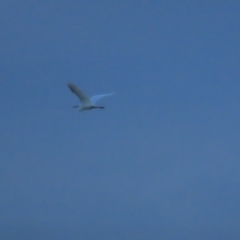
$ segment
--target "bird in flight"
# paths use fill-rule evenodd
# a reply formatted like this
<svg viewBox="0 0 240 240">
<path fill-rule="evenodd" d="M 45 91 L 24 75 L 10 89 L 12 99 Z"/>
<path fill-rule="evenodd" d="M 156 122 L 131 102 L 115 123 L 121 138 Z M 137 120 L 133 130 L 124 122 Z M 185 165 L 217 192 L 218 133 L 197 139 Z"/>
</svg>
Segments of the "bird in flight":
<svg viewBox="0 0 240 240">
<path fill-rule="evenodd" d="M 104 97 L 113 95 L 114 93 L 98 95 L 93 96 L 90 98 L 79 88 L 75 85 L 71 83 L 69 83 L 67 84 L 69 88 L 80 100 L 81 104 L 76 106 L 73 106 L 73 108 L 79 108 L 79 111 L 89 110 L 99 108 L 99 109 L 103 109 L 106 107 L 102 106 L 97 106 L 95 105 L 97 101 Z"/>
</svg>

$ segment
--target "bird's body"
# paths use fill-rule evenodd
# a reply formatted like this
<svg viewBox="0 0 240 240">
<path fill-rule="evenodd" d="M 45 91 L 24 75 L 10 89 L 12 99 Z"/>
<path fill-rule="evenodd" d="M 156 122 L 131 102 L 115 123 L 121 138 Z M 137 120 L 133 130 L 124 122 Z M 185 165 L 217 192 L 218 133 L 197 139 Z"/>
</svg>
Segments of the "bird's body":
<svg viewBox="0 0 240 240">
<path fill-rule="evenodd" d="M 74 106 L 74 108 L 79 108 L 79 111 L 89 110 L 97 108 L 102 109 L 104 109 L 104 106 L 97 106 L 95 105 L 97 101 L 106 96 L 114 95 L 112 94 L 114 93 L 108 94 L 97 95 L 90 98 L 79 88 L 75 85 L 71 83 L 68 83 L 68 86 L 71 91 L 80 99 L 81 105 Z"/>
</svg>

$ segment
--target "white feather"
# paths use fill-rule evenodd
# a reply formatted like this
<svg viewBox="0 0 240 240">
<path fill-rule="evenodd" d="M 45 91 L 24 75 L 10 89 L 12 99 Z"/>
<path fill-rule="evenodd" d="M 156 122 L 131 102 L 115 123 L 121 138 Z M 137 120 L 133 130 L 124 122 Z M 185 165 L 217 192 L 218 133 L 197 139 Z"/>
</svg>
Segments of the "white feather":
<svg viewBox="0 0 240 240">
<path fill-rule="evenodd" d="M 95 105 L 97 101 L 104 97 L 113 95 L 114 93 L 109 94 L 105 94 L 97 95 L 94 96 L 89 99 L 89 97 L 79 88 L 75 85 L 71 83 L 68 83 L 68 86 L 71 91 L 78 97 L 81 103 L 80 107 L 79 105 L 80 111 L 86 110 L 90 110 L 96 108 L 100 108 L 104 109 L 104 107 L 102 106 L 97 106 Z"/>
</svg>

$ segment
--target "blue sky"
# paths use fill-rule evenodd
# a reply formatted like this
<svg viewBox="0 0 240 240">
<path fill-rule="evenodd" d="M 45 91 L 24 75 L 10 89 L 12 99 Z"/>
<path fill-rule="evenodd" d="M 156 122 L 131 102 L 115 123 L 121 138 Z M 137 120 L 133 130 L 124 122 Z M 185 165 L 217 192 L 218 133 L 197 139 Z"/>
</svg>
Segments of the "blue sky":
<svg viewBox="0 0 240 240">
<path fill-rule="evenodd" d="M 240 5 L 239 1 L 196 1 L 166 1 L 108 1 L 30 1 L 2 0 L 0 10 L 1 66 L 0 111 L 1 117 L 0 134 L 0 239 L 84 239 L 88 240 L 97 239 L 239 239 L 240 205 L 239 179 L 240 158 L 239 69 L 240 47 L 239 18 Z M 107 109 L 79 112 L 71 107 L 79 102 L 67 87 L 68 81 L 77 84 L 89 95 L 116 91 L 116 96 L 100 101 Z"/>
</svg>

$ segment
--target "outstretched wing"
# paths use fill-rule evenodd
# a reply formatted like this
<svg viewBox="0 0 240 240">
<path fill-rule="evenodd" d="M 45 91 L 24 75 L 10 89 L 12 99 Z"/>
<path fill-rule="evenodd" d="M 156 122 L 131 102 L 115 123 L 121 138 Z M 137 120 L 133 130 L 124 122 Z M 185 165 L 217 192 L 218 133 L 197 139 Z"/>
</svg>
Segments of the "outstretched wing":
<svg viewBox="0 0 240 240">
<path fill-rule="evenodd" d="M 69 83 L 67 84 L 69 88 L 74 94 L 78 96 L 78 97 L 82 103 L 90 103 L 90 100 L 86 94 L 85 96 L 85 93 L 79 88 L 75 85 L 71 83 Z"/>
<path fill-rule="evenodd" d="M 112 94 L 108 94 L 96 95 L 91 97 L 90 100 L 92 103 L 92 104 L 96 104 L 96 102 L 100 100 L 102 98 L 108 96 L 114 95 L 114 93 L 110 93 Z"/>
</svg>

